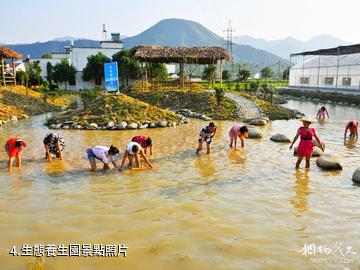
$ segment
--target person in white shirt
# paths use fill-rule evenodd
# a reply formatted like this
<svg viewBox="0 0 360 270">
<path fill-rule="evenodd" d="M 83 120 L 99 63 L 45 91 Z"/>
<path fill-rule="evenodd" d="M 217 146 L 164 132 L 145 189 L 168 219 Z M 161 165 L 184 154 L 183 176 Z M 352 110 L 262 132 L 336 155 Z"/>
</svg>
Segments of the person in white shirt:
<svg viewBox="0 0 360 270">
<path fill-rule="evenodd" d="M 139 168 L 141 167 L 140 160 L 140 156 L 144 159 L 151 169 L 152 167 L 152 166 L 144 151 L 144 150 L 139 143 L 135 142 L 130 142 L 126 147 L 124 156 L 121 164 L 119 170 L 122 171 L 123 169 L 124 164 L 127 158 L 129 161 L 129 167 L 132 167 L 133 160 L 135 157 L 136 167 Z"/>
<path fill-rule="evenodd" d="M 109 161 L 111 161 L 115 168 L 118 168 L 118 164 L 116 163 L 115 156 L 119 154 L 119 149 L 111 144 L 110 148 L 103 146 L 96 146 L 92 148 L 88 148 L 86 151 L 88 160 L 89 160 L 91 166 L 91 170 L 89 171 L 95 172 L 97 168 L 96 165 L 96 158 L 104 163 L 103 169 L 105 170 L 109 170 L 110 169 L 109 165 Z"/>
</svg>

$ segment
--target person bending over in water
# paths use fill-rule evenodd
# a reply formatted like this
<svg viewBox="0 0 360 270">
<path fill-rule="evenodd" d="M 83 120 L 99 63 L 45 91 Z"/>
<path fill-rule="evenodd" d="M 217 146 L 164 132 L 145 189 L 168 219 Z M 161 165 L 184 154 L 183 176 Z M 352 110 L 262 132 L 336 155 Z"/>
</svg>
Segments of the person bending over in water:
<svg viewBox="0 0 360 270">
<path fill-rule="evenodd" d="M 241 142 L 241 147 L 244 147 L 244 138 L 248 137 L 248 129 L 246 126 L 242 126 L 237 124 L 232 127 L 229 132 L 230 139 L 230 143 L 229 147 L 232 148 L 234 143 L 236 150 L 237 142 L 237 138 L 239 138 Z"/>
<path fill-rule="evenodd" d="M 316 134 L 315 129 L 309 127 L 311 123 L 313 123 L 312 119 L 305 118 L 301 120 L 303 123 L 303 127 L 300 127 L 297 132 L 296 136 L 294 137 L 293 141 L 290 146 L 289 149 L 293 149 L 292 148 L 294 144 L 300 136 L 300 142 L 298 146 L 297 153 L 298 159 L 296 163 L 295 169 L 299 169 L 299 167 L 304 157 L 306 161 L 305 169 L 310 167 L 310 159 L 312 155 L 314 145 L 312 139 L 315 138 L 322 151 L 324 151 L 324 148 L 321 142 Z"/>
<path fill-rule="evenodd" d="M 329 115 L 327 109 L 326 110 L 325 106 L 322 106 L 318 111 L 316 118 L 321 119 L 325 119 L 325 116 L 326 114 L 329 120 Z"/>
<path fill-rule="evenodd" d="M 358 122 L 357 120 L 353 120 L 347 123 L 345 128 L 344 139 L 346 139 L 348 130 L 350 131 L 350 138 L 355 138 L 357 141 L 358 137 Z"/>
<path fill-rule="evenodd" d="M 142 135 L 139 135 L 132 138 L 132 142 L 136 142 L 141 145 L 141 146 L 144 150 L 145 154 L 147 154 L 147 150 L 149 150 L 150 155 L 153 155 L 153 150 L 152 139 L 150 137 Z"/>
<path fill-rule="evenodd" d="M 5 145 L 5 150 L 9 158 L 7 166 L 9 172 L 13 171 L 12 170 L 12 169 L 14 158 L 16 158 L 16 167 L 21 167 L 21 156 L 22 148 L 27 146 L 26 142 L 18 138 L 11 138 L 9 139 L 8 139 Z"/>
<path fill-rule="evenodd" d="M 146 155 L 144 150 L 139 143 L 135 142 L 130 142 L 126 147 L 123 159 L 119 169 L 121 172 L 127 158 L 129 161 L 129 167 L 132 167 L 134 157 L 135 159 L 136 167 L 139 168 L 141 167 L 140 158 L 141 157 L 144 159 L 151 169 L 152 167 L 152 165 L 148 159 Z"/>
<path fill-rule="evenodd" d="M 86 151 L 87 155 L 87 157 L 91 166 L 91 172 L 95 172 L 97 168 L 96 163 L 96 159 L 97 159 L 103 162 L 104 166 L 103 167 L 104 170 L 108 170 L 110 169 L 109 165 L 109 161 L 111 161 L 114 167 L 118 169 L 118 165 L 116 163 L 115 156 L 119 154 L 119 149 L 111 144 L 110 148 L 103 146 L 96 146 L 92 148 L 88 148 Z"/>
<path fill-rule="evenodd" d="M 198 147 L 196 151 L 196 154 L 200 154 L 199 153 L 202 149 L 203 142 L 205 141 L 207 146 L 207 154 L 210 154 L 211 152 L 211 146 L 212 138 L 215 136 L 217 127 L 216 127 L 215 123 L 211 122 L 210 121 L 209 125 L 202 128 L 198 136 Z"/>
<path fill-rule="evenodd" d="M 65 143 L 62 137 L 58 134 L 53 133 L 50 133 L 46 134 L 43 141 L 45 150 L 45 157 L 50 163 L 52 160 L 50 155 L 54 155 L 61 160 L 63 160 L 63 158 L 62 153 L 65 147 Z"/>
</svg>

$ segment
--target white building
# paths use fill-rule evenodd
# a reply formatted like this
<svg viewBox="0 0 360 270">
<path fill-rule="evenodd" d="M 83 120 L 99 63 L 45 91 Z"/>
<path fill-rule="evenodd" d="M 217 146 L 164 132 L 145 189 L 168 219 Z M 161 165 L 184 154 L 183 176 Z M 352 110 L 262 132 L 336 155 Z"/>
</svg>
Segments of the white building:
<svg viewBox="0 0 360 270">
<path fill-rule="evenodd" d="M 289 87 L 309 89 L 321 89 L 335 91 L 347 91 L 351 92 L 356 91 L 360 91 L 360 44 L 357 45 L 343 46 L 327 49 L 323 49 L 315 51 L 292 54 L 290 58 L 292 66 L 291 66 L 289 78 Z"/>
<path fill-rule="evenodd" d="M 8 64 L 5 65 L 6 71 L 7 72 L 11 74 L 13 73 L 13 66 L 15 70 L 15 72 L 23 71 L 27 70 L 25 68 L 25 64 L 21 61 L 16 61 L 16 62 Z"/>
<path fill-rule="evenodd" d="M 54 66 L 58 63 L 65 59 L 76 68 L 77 72 L 75 78 L 75 82 L 69 82 L 66 89 L 71 90 L 90 89 L 98 86 L 103 87 L 105 82 L 95 82 L 95 80 L 85 81 L 82 79 L 83 71 L 86 66 L 87 62 L 87 57 L 94 55 L 100 52 L 110 58 L 116 53 L 117 53 L 123 49 L 123 43 L 120 39 L 120 33 L 111 33 L 111 40 L 101 41 L 100 43 L 100 47 L 74 47 L 73 45 L 65 46 L 65 53 L 51 53 L 52 58 L 48 59 L 30 59 L 31 62 L 39 61 L 40 66 L 42 71 L 41 75 L 45 80 L 47 77 L 47 64 L 50 63 Z M 65 87 L 62 85 L 58 85 L 62 88 Z"/>
</svg>

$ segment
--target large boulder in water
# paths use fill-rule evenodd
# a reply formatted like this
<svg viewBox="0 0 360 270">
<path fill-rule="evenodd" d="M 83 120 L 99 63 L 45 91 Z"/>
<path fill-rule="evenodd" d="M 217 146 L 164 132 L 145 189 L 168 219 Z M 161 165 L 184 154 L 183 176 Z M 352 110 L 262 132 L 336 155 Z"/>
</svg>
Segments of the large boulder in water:
<svg viewBox="0 0 360 270">
<path fill-rule="evenodd" d="M 254 119 L 249 122 L 250 125 L 259 126 L 264 126 L 268 123 L 267 119 Z"/>
<path fill-rule="evenodd" d="M 324 154 L 317 158 L 316 162 L 317 166 L 325 170 L 342 170 L 342 167 L 338 160 L 335 156 L 328 154 Z"/>
<path fill-rule="evenodd" d="M 259 129 L 248 127 L 248 138 L 252 139 L 253 138 L 262 138 L 263 135 L 262 135 L 261 131 L 257 130 Z"/>
<path fill-rule="evenodd" d="M 316 147 L 314 147 L 313 150 L 312 157 L 320 157 L 323 153 L 323 152 L 320 148 Z M 299 147 L 295 147 L 294 150 L 294 154 L 296 157 L 297 153 L 297 148 Z"/>
<path fill-rule="evenodd" d="M 360 167 L 358 169 L 357 168 L 353 174 L 352 179 L 354 182 L 360 183 Z"/>
<path fill-rule="evenodd" d="M 278 134 L 280 133 L 274 135 L 269 139 L 274 142 L 285 143 L 290 143 L 291 141 L 292 140 L 285 135 L 281 134 Z"/>
</svg>

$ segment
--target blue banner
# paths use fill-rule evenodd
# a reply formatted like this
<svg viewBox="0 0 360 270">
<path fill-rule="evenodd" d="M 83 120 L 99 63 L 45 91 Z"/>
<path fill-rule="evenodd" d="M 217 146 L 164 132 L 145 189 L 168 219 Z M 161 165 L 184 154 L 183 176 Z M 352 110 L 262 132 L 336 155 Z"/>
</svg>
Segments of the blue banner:
<svg viewBox="0 0 360 270">
<path fill-rule="evenodd" d="M 118 91 L 119 89 L 118 69 L 118 64 L 119 63 L 115 62 L 104 63 L 105 82 L 105 89 L 108 91 Z"/>
</svg>

